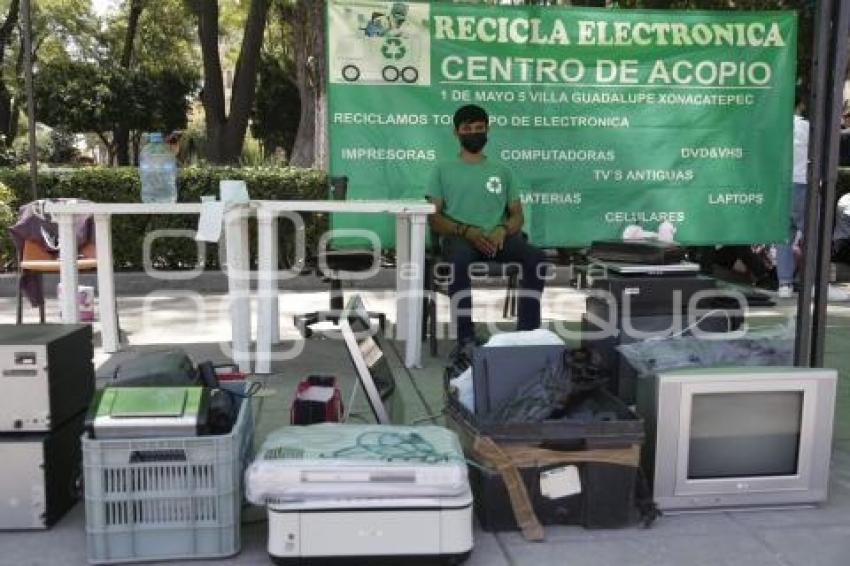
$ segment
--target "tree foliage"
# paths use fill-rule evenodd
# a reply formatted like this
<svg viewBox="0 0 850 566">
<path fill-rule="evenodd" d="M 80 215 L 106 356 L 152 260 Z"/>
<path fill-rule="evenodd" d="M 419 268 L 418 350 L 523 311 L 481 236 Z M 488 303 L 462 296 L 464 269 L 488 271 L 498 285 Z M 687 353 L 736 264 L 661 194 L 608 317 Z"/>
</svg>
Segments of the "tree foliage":
<svg viewBox="0 0 850 566">
<path fill-rule="evenodd" d="M 190 103 L 190 96 L 196 91 L 197 77 L 183 69 L 126 69 L 120 66 L 71 61 L 57 61 L 40 67 L 35 84 L 36 113 L 40 121 L 50 126 L 73 132 L 96 132 L 111 151 L 115 149 L 109 135 L 121 124 L 138 131 L 168 131 L 185 127 Z"/>
<path fill-rule="evenodd" d="M 287 155 L 291 155 L 301 115 L 298 88 L 293 80 L 294 72 L 273 55 L 265 54 L 261 57 L 255 105 L 252 114 L 251 131 L 253 136 L 261 141 L 266 154 L 272 153 L 278 148 L 285 150 Z"/>
</svg>

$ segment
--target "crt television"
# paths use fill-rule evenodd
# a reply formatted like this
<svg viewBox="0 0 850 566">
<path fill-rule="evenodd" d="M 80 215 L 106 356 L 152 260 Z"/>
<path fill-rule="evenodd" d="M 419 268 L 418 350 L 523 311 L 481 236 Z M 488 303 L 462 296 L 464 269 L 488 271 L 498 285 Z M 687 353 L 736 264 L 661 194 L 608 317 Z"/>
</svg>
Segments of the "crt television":
<svg viewBox="0 0 850 566">
<path fill-rule="evenodd" d="M 353 295 L 340 316 L 339 326 L 356 373 L 376 421 L 380 424 L 392 424 L 393 412 L 391 402 L 395 388 L 395 381 L 392 369 L 382 347 L 377 328 L 372 326 L 368 312 L 359 295 Z"/>
<path fill-rule="evenodd" d="M 660 510 L 677 511 L 719 508 L 788 506 L 815 504 L 826 500 L 831 448 L 837 376 L 836 370 L 787 367 L 737 367 L 672 370 L 641 378 L 638 387 L 638 412 L 644 417 L 647 427 L 647 440 L 642 463 L 653 484 L 654 501 Z"/>
</svg>

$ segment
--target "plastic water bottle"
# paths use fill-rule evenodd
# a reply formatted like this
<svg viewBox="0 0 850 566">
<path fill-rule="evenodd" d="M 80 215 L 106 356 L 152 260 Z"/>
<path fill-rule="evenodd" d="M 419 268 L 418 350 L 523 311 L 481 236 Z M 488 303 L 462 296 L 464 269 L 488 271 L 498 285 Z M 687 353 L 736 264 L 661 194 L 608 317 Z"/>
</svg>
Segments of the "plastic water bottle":
<svg viewBox="0 0 850 566">
<path fill-rule="evenodd" d="M 139 168 L 141 183 L 141 197 L 143 202 L 148 203 L 176 202 L 177 198 L 176 179 L 176 158 L 164 142 L 162 133 L 151 133 L 147 136 L 147 142 L 140 152 L 140 159 Z"/>
</svg>

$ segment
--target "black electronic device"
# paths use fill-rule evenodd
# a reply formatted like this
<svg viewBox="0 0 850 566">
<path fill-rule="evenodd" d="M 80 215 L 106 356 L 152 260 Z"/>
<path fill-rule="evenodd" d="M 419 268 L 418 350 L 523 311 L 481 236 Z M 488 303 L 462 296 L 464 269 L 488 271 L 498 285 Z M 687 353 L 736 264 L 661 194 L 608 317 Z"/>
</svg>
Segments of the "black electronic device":
<svg viewBox="0 0 850 566">
<path fill-rule="evenodd" d="M 0 530 L 35 529 L 45 529 L 57 522 L 76 502 L 79 497 L 79 480 L 81 476 L 81 452 L 80 439 L 83 429 L 83 418 L 86 413 L 79 413 L 49 433 L 25 433 L 0 435 Z"/>
<path fill-rule="evenodd" d="M 676 336 L 690 336 L 701 332 L 711 336 L 716 336 L 738 330 L 743 322 L 743 316 L 739 311 L 720 308 L 709 308 L 705 305 L 698 311 L 689 314 L 686 308 L 676 313 L 668 311 L 652 314 L 632 314 L 625 316 L 622 310 L 612 311 L 608 302 L 591 297 L 586 302 L 587 313 L 582 317 L 582 345 L 591 353 L 593 362 L 609 379 L 608 389 L 629 404 L 635 402 L 637 374 L 624 357 L 617 351 L 618 346 L 648 339 L 659 339 Z"/>
<path fill-rule="evenodd" d="M 206 361 L 198 364 L 197 371 L 198 379 L 203 386 L 213 389 L 219 389 L 219 379 L 216 367 L 211 361 Z"/>
<path fill-rule="evenodd" d="M 41 324 L 37 325 L 0 325 L 0 383 L 2 387 L 0 398 L 0 432 L 45 432 L 56 429 L 89 406 L 94 392 L 95 377 L 93 363 L 92 329 L 90 325 Z"/>
<path fill-rule="evenodd" d="M 112 377 L 113 385 L 120 386 L 185 386 L 194 383 L 197 377 L 197 372 L 189 356 L 181 349 L 143 352 L 118 364 L 115 369 Z"/>
<path fill-rule="evenodd" d="M 602 261 L 661 265 L 677 263 L 682 261 L 686 258 L 685 249 L 677 244 L 655 240 L 599 240 L 592 242 L 587 255 L 593 259 Z"/>
<path fill-rule="evenodd" d="M 592 295 L 602 300 L 609 298 L 623 310 L 627 308 L 631 314 L 648 314 L 653 315 L 674 313 L 688 307 L 693 298 L 696 306 L 704 306 L 714 297 L 710 292 L 717 288 L 716 279 L 704 276 L 692 274 L 646 275 L 622 275 L 608 272 L 605 276 L 589 278 L 588 285 Z"/>
</svg>

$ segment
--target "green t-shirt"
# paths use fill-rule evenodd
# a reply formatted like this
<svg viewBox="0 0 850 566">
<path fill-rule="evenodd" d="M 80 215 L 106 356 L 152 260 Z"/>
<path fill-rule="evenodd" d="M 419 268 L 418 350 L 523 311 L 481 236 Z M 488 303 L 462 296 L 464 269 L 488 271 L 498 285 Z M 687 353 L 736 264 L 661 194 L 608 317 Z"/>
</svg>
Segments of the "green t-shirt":
<svg viewBox="0 0 850 566">
<path fill-rule="evenodd" d="M 458 157 L 437 164 L 432 172 L 427 189 L 428 196 L 441 199 L 444 203 L 442 213 L 455 221 L 480 227 L 485 231 L 490 231 L 505 219 L 507 203 L 519 199 L 519 192 L 511 172 L 504 163 L 486 157 L 477 163 L 469 163 Z"/>
</svg>

